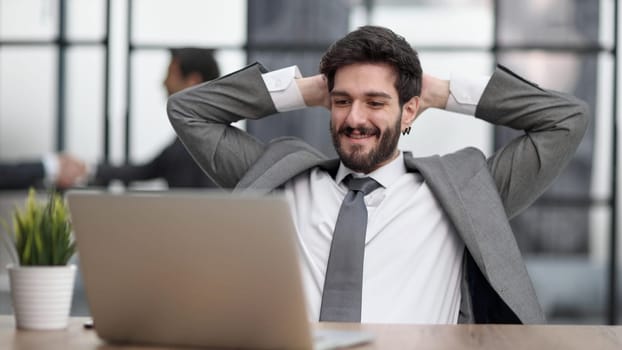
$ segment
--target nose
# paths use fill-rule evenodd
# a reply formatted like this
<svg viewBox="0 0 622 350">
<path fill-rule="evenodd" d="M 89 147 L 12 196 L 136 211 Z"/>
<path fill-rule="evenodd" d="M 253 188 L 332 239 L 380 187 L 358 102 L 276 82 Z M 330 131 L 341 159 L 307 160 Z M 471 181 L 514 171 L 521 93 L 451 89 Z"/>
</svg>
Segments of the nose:
<svg viewBox="0 0 622 350">
<path fill-rule="evenodd" d="M 367 119 L 366 117 L 364 105 L 361 101 L 354 101 L 352 104 L 348 114 L 346 120 L 349 126 L 354 127 L 364 125 Z"/>
</svg>

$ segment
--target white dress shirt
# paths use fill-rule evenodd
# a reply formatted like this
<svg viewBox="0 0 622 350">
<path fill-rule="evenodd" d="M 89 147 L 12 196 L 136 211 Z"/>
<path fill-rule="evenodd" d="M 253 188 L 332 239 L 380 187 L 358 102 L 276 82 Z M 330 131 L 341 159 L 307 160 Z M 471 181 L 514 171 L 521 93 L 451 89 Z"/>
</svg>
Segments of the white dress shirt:
<svg viewBox="0 0 622 350">
<path fill-rule="evenodd" d="M 461 297 L 460 289 L 464 244 L 424 180 L 418 173 L 407 173 L 401 152 L 397 159 L 367 175 L 379 182 L 383 186 L 364 197 L 368 212 L 363 279 L 361 323 L 397 323 L 446 324 L 457 323 Z M 297 231 L 304 284 L 311 320 L 318 321 L 325 275 L 333 231 L 341 203 L 348 190 L 341 182 L 345 176 L 353 172 L 341 163 L 335 180 L 325 171 L 315 168 L 288 181 L 285 186 L 285 194 L 290 206 Z M 304 101 L 294 81 L 297 69 L 289 68 L 264 74 L 263 78 L 278 111 L 304 108 Z M 473 113 L 489 79 L 470 80 L 452 77 L 450 84 L 450 97 L 446 109 L 462 113 Z"/>
<path fill-rule="evenodd" d="M 51 186 L 55 184 L 59 175 L 60 171 L 60 163 L 57 155 L 53 154 L 47 154 L 42 158 L 42 162 L 44 169 L 45 174 L 44 177 L 44 184 L 47 186 Z"/>
</svg>

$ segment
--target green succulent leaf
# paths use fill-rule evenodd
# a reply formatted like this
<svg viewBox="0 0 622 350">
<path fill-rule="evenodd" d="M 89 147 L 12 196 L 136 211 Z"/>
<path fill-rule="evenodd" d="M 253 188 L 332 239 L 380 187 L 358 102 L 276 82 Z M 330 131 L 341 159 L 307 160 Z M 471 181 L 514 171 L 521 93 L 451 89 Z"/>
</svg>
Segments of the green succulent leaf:
<svg viewBox="0 0 622 350">
<path fill-rule="evenodd" d="M 13 241 L 20 265 L 66 265 L 75 252 L 76 247 L 72 234 L 72 229 L 67 206 L 59 193 L 51 192 L 47 201 L 37 201 L 35 189 L 30 189 L 24 208 L 16 208 L 13 214 L 13 238 L 5 241 Z"/>
</svg>

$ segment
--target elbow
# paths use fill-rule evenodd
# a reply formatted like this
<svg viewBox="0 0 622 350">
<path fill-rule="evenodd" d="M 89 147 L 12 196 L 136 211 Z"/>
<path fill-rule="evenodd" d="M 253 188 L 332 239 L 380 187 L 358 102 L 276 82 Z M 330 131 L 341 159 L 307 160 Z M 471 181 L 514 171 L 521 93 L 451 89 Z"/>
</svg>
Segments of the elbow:
<svg viewBox="0 0 622 350">
<path fill-rule="evenodd" d="M 167 99 L 166 109 L 169 120 L 172 126 L 175 128 L 177 123 L 179 123 L 182 114 L 181 111 L 181 103 L 178 94 L 174 94 Z"/>
<path fill-rule="evenodd" d="M 188 104 L 188 100 L 182 91 L 172 95 L 167 99 L 166 110 L 170 124 L 175 131 L 178 136 L 182 137 L 185 130 L 191 122 L 192 117 L 191 110 L 190 106 Z"/>
<path fill-rule="evenodd" d="M 573 133 L 577 140 L 577 144 L 581 141 L 585 134 L 588 128 L 590 122 L 591 116 L 591 110 L 589 106 L 585 101 L 576 98 L 576 105 L 574 109 L 573 118 L 574 124 Z"/>
</svg>

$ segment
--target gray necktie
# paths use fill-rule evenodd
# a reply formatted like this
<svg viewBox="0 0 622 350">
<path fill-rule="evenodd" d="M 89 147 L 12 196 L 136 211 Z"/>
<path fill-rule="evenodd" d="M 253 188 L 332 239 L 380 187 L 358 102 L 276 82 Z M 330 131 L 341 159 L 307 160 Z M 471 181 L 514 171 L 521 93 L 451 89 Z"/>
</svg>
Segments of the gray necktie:
<svg viewBox="0 0 622 350">
<path fill-rule="evenodd" d="M 361 303 L 363 268 L 365 238 L 367 223 L 367 211 L 364 201 L 364 196 L 381 186 L 371 178 L 354 178 L 349 175 L 343 181 L 350 190 L 343 200 L 338 216 L 332 240 L 325 278 L 320 314 L 320 321 L 355 322 L 361 322 Z"/>
</svg>

